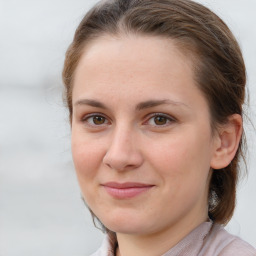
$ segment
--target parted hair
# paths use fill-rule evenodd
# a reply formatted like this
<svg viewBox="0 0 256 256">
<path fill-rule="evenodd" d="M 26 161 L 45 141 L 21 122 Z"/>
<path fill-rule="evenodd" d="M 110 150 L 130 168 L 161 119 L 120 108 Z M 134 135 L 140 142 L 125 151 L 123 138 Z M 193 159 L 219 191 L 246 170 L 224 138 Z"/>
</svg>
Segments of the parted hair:
<svg viewBox="0 0 256 256">
<path fill-rule="evenodd" d="M 218 130 L 218 125 L 224 124 L 233 113 L 243 116 L 242 106 L 244 102 L 245 95 L 246 73 L 243 57 L 239 45 L 229 28 L 217 15 L 203 5 L 190 0 L 103 0 L 97 4 L 85 15 L 75 33 L 74 38 L 67 51 L 63 71 L 63 80 L 65 88 L 64 94 L 70 115 L 70 121 L 72 126 L 72 90 L 75 71 L 81 57 L 88 43 L 102 36 L 107 35 L 118 36 L 124 34 L 132 34 L 153 36 L 172 39 L 184 54 L 193 59 L 194 78 L 197 85 L 207 100 L 211 116 L 211 126 L 214 133 Z M 208 212 L 211 219 L 220 224 L 226 224 L 231 218 L 235 208 L 237 183 L 239 175 L 239 161 L 243 154 L 243 134 L 235 157 L 227 167 L 217 170 L 211 170 L 212 174 L 209 189 Z"/>
</svg>

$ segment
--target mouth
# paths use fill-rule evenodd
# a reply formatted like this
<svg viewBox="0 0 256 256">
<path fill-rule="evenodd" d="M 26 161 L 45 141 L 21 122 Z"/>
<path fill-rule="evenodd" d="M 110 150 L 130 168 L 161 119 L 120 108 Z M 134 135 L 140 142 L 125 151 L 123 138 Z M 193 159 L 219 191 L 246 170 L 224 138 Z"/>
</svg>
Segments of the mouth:
<svg viewBox="0 0 256 256">
<path fill-rule="evenodd" d="M 148 184 L 139 183 L 129 182 L 123 183 L 111 182 L 107 182 L 109 183 L 102 184 L 102 185 L 108 194 L 113 197 L 117 199 L 127 199 L 135 197 L 141 194 L 146 192 L 152 188 L 154 187 L 154 185 Z"/>
</svg>

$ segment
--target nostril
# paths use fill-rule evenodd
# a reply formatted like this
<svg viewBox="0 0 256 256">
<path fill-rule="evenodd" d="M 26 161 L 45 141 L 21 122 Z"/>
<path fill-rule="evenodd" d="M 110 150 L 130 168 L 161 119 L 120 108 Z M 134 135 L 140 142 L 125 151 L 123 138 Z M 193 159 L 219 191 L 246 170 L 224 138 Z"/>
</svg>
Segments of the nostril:
<svg viewBox="0 0 256 256">
<path fill-rule="evenodd" d="M 143 162 L 142 156 L 138 156 L 134 151 L 134 153 L 129 155 L 125 157 L 116 157 L 114 158 L 107 155 L 105 156 L 103 160 L 103 164 L 107 166 L 110 170 L 111 169 L 118 171 L 125 171 L 137 169 Z"/>
<path fill-rule="evenodd" d="M 107 163 L 104 163 L 111 169 L 113 169 L 111 165 Z"/>
</svg>

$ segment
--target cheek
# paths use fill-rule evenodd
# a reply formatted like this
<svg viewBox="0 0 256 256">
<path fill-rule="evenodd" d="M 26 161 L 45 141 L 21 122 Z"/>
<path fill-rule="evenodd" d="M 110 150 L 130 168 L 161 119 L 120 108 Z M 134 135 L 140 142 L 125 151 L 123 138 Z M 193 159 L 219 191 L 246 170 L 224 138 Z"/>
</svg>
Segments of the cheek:
<svg viewBox="0 0 256 256">
<path fill-rule="evenodd" d="M 147 153 L 151 162 L 151 165 L 153 165 L 155 170 L 158 170 L 159 175 L 164 179 L 173 180 L 176 186 L 180 186 L 180 184 L 188 183 L 194 182 L 200 180 L 202 176 L 207 177 L 209 171 L 211 154 L 210 136 L 206 136 L 202 137 L 199 132 L 197 133 L 193 131 L 191 132 L 187 131 L 180 134 L 182 135 L 176 134 L 173 137 L 171 136 L 167 139 L 160 140 L 156 143 L 155 141 L 151 143 L 151 146 Z"/>
<path fill-rule="evenodd" d="M 85 138 L 81 135 L 74 132 L 72 132 L 72 152 L 73 160 L 79 181 L 80 183 L 82 178 L 83 179 L 82 183 L 83 182 L 89 181 L 95 176 L 97 167 L 101 164 L 101 160 L 100 160 L 103 154 L 101 148 L 97 143 L 93 143 L 89 140 Z"/>
<path fill-rule="evenodd" d="M 77 178 L 83 197 L 90 208 L 94 205 L 95 197 L 97 193 L 97 181 L 99 166 L 101 165 L 99 147 L 98 147 L 92 143 L 88 142 L 88 140 L 81 140 L 81 137 L 72 136 L 72 150 L 73 160 L 76 172 Z"/>
</svg>

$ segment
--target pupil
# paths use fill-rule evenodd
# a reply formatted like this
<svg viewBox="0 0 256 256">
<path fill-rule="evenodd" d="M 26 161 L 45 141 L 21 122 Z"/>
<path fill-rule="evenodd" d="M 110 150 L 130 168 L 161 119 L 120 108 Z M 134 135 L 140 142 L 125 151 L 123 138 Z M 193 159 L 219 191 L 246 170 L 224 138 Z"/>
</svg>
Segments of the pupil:
<svg viewBox="0 0 256 256">
<path fill-rule="evenodd" d="M 156 116 L 154 120 L 157 125 L 162 125 L 166 124 L 166 118 L 165 117 L 157 116 L 157 118 Z"/>
<path fill-rule="evenodd" d="M 96 124 L 103 124 L 105 122 L 105 118 L 104 117 L 96 116 L 93 118 L 93 122 Z"/>
</svg>

